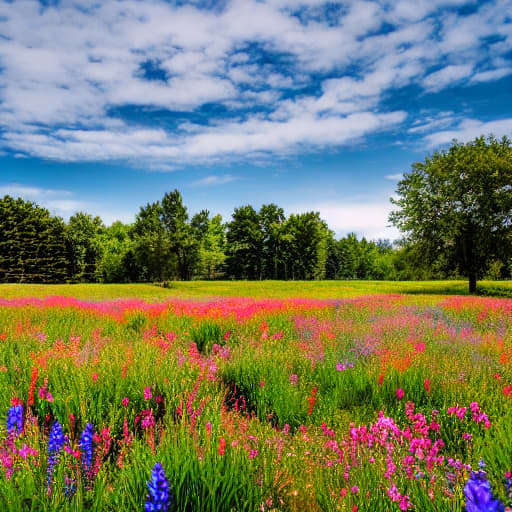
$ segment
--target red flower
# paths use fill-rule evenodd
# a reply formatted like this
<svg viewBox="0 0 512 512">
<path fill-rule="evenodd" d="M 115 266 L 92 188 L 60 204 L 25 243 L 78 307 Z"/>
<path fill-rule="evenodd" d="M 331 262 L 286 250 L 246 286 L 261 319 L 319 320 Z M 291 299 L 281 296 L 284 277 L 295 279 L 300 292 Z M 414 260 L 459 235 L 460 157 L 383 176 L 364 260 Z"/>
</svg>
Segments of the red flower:
<svg viewBox="0 0 512 512">
<path fill-rule="evenodd" d="M 224 438 L 222 436 L 219 441 L 219 446 L 218 451 L 219 455 L 224 456 L 225 454 L 225 450 L 226 442 Z"/>
</svg>

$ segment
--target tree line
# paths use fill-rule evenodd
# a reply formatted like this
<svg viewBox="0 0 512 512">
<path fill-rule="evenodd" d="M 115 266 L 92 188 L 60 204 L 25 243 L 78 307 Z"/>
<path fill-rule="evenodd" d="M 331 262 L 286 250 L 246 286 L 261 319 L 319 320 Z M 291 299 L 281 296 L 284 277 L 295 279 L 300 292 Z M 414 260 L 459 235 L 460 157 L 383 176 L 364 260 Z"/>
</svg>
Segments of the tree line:
<svg viewBox="0 0 512 512">
<path fill-rule="evenodd" d="M 284 209 L 273 203 L 264 205 L 257 211 L 251 204 L 235 208 L 230 222 L 224 223 L 221 216 L 202 210 L 190 217 L 179 190 L 165 193 L 161 200 L 141 207 L 133 225 L 117 221 L 107 228 L 99 217 L 82 212 L 74 214 L 67 223 L 33 202 L 6 196 L 0 200 L 0 281 L 5 282 L 57 283 L 62 282 L 160 282 L 169 280 L 218 279 L 258 280 L 263 279 L 296 280 L 329 279 L 398 279 L 395 262 L 397 252 L 388 241 L 371 242 L 351 234 L 338 240 L 316 211 L 285 216 Z"/>
<path fill-rule="evenodd" d="M 0 200 L 0 282 L 70 282 L 147 282 L 197 279 L 280 280 L 347 279 L 389 280 L 443 279 L 467 276 L 471 293 L 475 291 L 477 278 L 499 279 L 510 278 L 512 268 L 512 145 L 509 139 L 479 138 L 466 144 L 454 143 L 449 150 L 438 152 L 415 164 L 398 184 L 395 208 L 389 220 L 402 231 L 404 237 L 393 245 L 387 240 L 369 241 L 352 233 L 338 240 L 317 211 L 287 215 L 277 204 L 265 204 L 257 211 L 251 204 L 235 208 L 230 221 L 224 224 L 221 216 L 202 210 L 191 217 L 178 190 L 166 193 L 161 200 L 141 206 L 133 225 L 116 222 L 107 228 L 100 218 L 81 212 L 72 216 L 67 223 L 34 203 L 6 196 Z"/>
</svg>

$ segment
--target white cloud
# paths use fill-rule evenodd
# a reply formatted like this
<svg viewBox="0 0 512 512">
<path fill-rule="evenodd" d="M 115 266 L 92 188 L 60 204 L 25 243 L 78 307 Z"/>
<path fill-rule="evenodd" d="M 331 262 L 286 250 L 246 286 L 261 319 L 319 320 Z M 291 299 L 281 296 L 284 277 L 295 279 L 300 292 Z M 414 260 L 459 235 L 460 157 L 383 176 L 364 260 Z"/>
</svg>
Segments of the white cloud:
<svg viewBox="0 0 512 512">
<path fill-rule="evenodd" d="M 12 184 L 0 185 L 0 196 L 10 195 L 12 197 L 16 198 L 20 197 L 33 200 L 43 197 L 62 196 L 68 196 L 72 194 L 72 192 L 64 190 L 43 189 L 38 187 L 22 185 L 21 184 L 11 183 Z"/>
<path fill-rule="evenodd" d="M 453 85 L 459 81 L 470 76 L 473 69 L 473 65 L 449 65 L 429 75 L 423 80 L 423 84 L 428 91 L 436 92 L 444 88 L 449 85 Z"/>
<path fill-rule="evenodd" d="M 318 211 L 322 219 L 326 221 L 330 229 L 334 230 L 338 236 L 344 236 L 352 232 L 360 237 L 364 236 L 369 240 L 376 240 L 380 238 L 394 240 L 400 238 L 400 233 L 396 228 L 391 226 L 387 219 L 392 207 L 391 203 L 376 202 L 370 198 L 356 203 L 340 201 L 340 203 L 321 203 L 305 204 L 287 209 L 291 213 L 295 213 L 309 211 Z"/>
<path fill-rule="evenodd" d="M 393 181 L 397 181 L 402 179 L 403 177 L 403 173 L 395 173 L 397 174 L 393 174 L 385 175 L 385 179 Z"/>
<path fill-rule="evenodd" d="M 418 84 L 435 93 L 457 81 L 467 84 L 498 79 L 511 72 L 509 53 L 512 47 L 512 30 L 506 14 L 512 10 L 512 0 L 494 0 L 479 6 L 474 14 L 460 17 L 452 8 L 468 3 L 463 0 L 419 0 L 414 2 L 383 0 L 347 0 L 333 20 L 323 16 L 323 0 L 233 0 L 210 10 L 201 8 L 194 2 L 182 5 L 156 0 L 142 3 L 131 0 L 109 0 L 98 3 L 62 1 L 58 6 L 43 7 L 37 0 L 1 1 L 0 33 L 4 36 L 0 41 L 0 149 L 61 161 L 124 159 L 136 163 L 144 160 L 151 169 L 174 169 L 186 163 L 235 157 L 264 152 L 288 153 L 347 144 L 380 130 L 392 129 L 407 119 L 404 111 L 384 108 L 382 98 L 407 85 Z M 226 108 L 208 117 L 209 124 L 152 125 L 155 109 L 192 113 L 211 104 Z M 158 80 L 146 80 L 141 70 L 148 60 L 161 69 L 163 77 Z M 138 105 L 137 114 L 126 118 L 116 112 Z M 302 91 L 300 95 L 282 100 L 285 90 Z M 229 110 L 253 108 L 234 119 Z M 445 68 L 427 75 L 440 62 L 446 62 Z M 305 10 L 304 20 L 295 15 L 299 6 Z M 413 125 L 409 133 L 424 133 Z M 447 120 L 436 128 L 448 128 Z M 393 30 L 380 30 L 385 24 Z M 489 44 L 488 37 L 499 38 Z"/>
<path fill-rule="evenodd" d="M 498 138 L 505 136 L 512 137 L 512 118 L 484 122 L 476 119 L 466 119 L 458 123 L 453 129 L 437 132 L 427 135 L 424 139 L 429 147 L 438 147 L 450 143 L 455 139 L 462 142 L 468 141 L 480 136 L 492 134 Z"/>
<path fill-rule="evenodd" d="M 192 183 L 192 185 L 201 186 L 208 186 L 225 184 L 239 179 L 236 177 L 228 174 L 220 176 L 214 175 L 210 175 L 203 178 Z"/>
</svg>

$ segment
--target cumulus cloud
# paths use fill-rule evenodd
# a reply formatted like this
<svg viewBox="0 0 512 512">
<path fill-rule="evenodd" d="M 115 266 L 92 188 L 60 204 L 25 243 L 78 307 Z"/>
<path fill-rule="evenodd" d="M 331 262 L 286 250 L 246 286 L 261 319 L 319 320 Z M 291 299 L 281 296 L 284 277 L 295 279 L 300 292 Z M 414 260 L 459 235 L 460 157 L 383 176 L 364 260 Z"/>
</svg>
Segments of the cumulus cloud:
<svg viewBox="0 0 512 512">
<path fill-rule="evenodd" d="M 175 169 L 188 163 L 237 159 L 264 152 L 286 154 L 299 151 L 312 151 L 351 143 L 378 131 L 394 129 L 409 119 L 404 108 L 386 108 L 383 99 L 402 87 L 415 84 L 434 94 L 456 83 L 467 85 L 497 80 L 512 72 L 509 57 L 512 46 L 512 30 L 506 13 L 512 10 L 512 0 L 493 0 L 477 6 L 463 0 L 420 0 L 414 2 L 383 0 L 349 0 L 328 11 L 323 0 L 230 0 L 205 9 L 200 2 L 173 3 L 157 0 L 142 3 L 131 0 L 112 0 L 96 3 L 66 0 L 45 7 L 35 0 L 12 1 L 0 0 L 0 150 L 62 161 L 95 161 L 120 159 L 154 169 Z M 162 112 L 176 116 L 178 123 L 164 122 Z M 474 10 L 464 15 L 456 9 L 469 3 Z M 446 123 L 430 129 L 446 129 Z"/>
<path fill-rule="evenodd" d="M 192 185 L 199 186 L 209 186 L 225 184 L 233 181 L 237 180 L 237 177 L 228 174 L 220 176 L 214 175 L 210 175 L 203 178 L 192 183 Z"/>
<path fill-rule="evenodd" d="M 498 138 L 505 136 L 509 137 L 512 132 L 512 118 L 500 119 L 502 120 L 484 121 L 473 119 L 464 119 L 451 129 L 436 132 L 425 136 L 425 140 L 428 146 L 435 148 L 450 143 L 455 139 L 461 142 L 465 142 L 484 135 L 491 134 Z"/>
<path fill-rule="evenodd" d="M 392 203 L 379 202 L 369 198 L 366 200 L 363 199 L 357 202 L 346 202 L 334 203 L 330 202 L 322 203 L 305 204 L 289 208 L 290 213 L 309 211 L 318 211 L 322 219 L 326 221 L 330 228 L 334 230 L 338 236 L 344 236 L 353 232 L 360 237 L 365 237 L 369 240 L 388 239 L 392 241 L 400 238 L 400 232 L 387 221 L 392 208 Z"/>
</svg>

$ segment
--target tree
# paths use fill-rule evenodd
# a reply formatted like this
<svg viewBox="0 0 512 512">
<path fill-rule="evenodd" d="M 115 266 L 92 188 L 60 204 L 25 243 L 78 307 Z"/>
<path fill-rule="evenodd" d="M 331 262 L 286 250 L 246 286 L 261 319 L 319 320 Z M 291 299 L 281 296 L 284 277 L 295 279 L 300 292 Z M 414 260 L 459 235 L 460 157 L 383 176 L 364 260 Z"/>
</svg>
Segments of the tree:
<svg viewBox="0 0 512 512">
<path fill-rule="evenodd" d="M 99 238 L 105 227 L 101 219 L 97 216 L 93 218 L 90 214 L 79 212 L 70 217 L 67 227 L 66 237 L 70 248 L 70 270 L 72 280 L 80 282 L 90 282 L 95 280 L 96 266 L 101 257 L 101 248 Z"/>
<path fill-rule="evenodd" d="M 229 276 L 235 279 L 245 279 L 252 280 L 261 279 L 262 275 L 262 259 L 263 237 L 261 229 L 259 216 L 252 206 L 251 205 L 236 208 L 232 216 L 233 220 L 227 225 L 226 241 L 227 240 L 226 260 L 227 272 Z"/>
<path fill-rule="evenodd" d="M 289 277 L 294 280 L 299 280 L 322 279 L 325 277 L 325 266 L 327 258 L 327 244 L 329 232 L 328 228 L 325 222 L 321 220 L 318 212 L 306 212 L 308 213 L 294 214 L 290 215 L 286 223 L 286 234 L 289 236 L 287 246 L 288 262 L 287 267 L 290 273 Z"/>
<path fill-rule="evenodd" d="M 190 280 L 193 275 L 193 271 L 199 258 L 199 244 L 194 234 L 193 229 L 188 222 L 188 216 L 187 209 L 183 204 L 182 196 L 178 190 L 164 194 L 161 204 L 163 225 L 169 237 L 170 246 L 171 252 L 176 256 L 178 277 L 183 280 Z M 200 217 L 204 217 L 204 210 Z"/>
<path fill-rule="evenodd" d="M 199 256 L 195 270 L 198 276 L 202 279 L 214 279 L 219 277 L 218 269 L 220 268 L 226 257 L 224 253 L 225 239 L 224 227 L 221 215 L 219 214 L 210 219 L 208 210 L 203 210 L 192 217 L 191 224 L 192 228 L 199 243 Z"/>
<path fill-rule="evenodd" d="M 491 136 L 486 140 L 483 136 L 465 144 L 456 142 L 446 151 L 437 152 L 423 161 L 413 164 L 412 169 L 398 184 L 398 199 L 390 199 L 398 209 L 390 214 L 389 220 L 404 233 L 406 240 L 417 246 L 417 252 L 429 263 L 437 263 L 457 271 L 468 278 L 470 294 L 475 292 L 477 280 L 484 274 L 489 263 L 497 259 L 505 259 L 510 254 L 512 231 L 512 149 L 510 139 L 504 138 L 500 141 Z"/>
<path fill-rule="evenodd" d="M 262 273 L 264 279 L 278 279 L 282 271 L 283 264 L 282 239 L 282 230 L 285 219 L 284 210 L 273 203 L 266 205 L 262 205 L 258 213 L 262 235 Z"/>
<path fill-rule="evenodd" d="M 65 237 L 65 225 L 61 218 L 51 216 L 48 210 L 20 198 L 16 200 L 6 195 L 0 202 L 0 281 L 13 282 L 59 283 L 68 280 L 68 265 L 67 258 L 68 254 Z"/>
<path fill-rule="evenodd" d="M 136 217 L 136 221 L 133 228 L 134 248 L 135 261 L 141 270 L 140 279 L 151 281 L 155 280 L 162 281 L 168 279 L 172 273 L 175 266 L 175 262 L 171 255 L 169 237 L 161 221 L 162 213 L 162 209 L 158 201 L 139 208 L 140 210 Z"/>
</svg>

